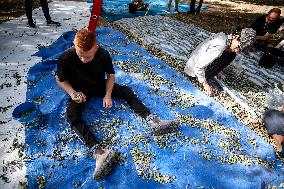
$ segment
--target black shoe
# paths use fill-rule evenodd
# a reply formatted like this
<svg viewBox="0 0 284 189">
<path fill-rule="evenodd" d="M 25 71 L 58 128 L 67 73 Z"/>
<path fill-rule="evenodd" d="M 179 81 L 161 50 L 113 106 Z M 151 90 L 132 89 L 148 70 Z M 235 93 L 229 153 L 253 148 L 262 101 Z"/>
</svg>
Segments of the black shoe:
<svg viewBox="0 0 284 189">
<path fill-rule="evenodd" d="M 47 25 L 50 26 L 57 26 L 58 27 L 62 25 L 58 22 L 51 20 L 47 20 Z"/>
<path fill-rule="evenodd" d="M 28 21 L 27 26 L 28 24 L 28 27 L 32 28 L 36 28 L 36 26 L 34 22 L 32 21 Z"/>
</svg>

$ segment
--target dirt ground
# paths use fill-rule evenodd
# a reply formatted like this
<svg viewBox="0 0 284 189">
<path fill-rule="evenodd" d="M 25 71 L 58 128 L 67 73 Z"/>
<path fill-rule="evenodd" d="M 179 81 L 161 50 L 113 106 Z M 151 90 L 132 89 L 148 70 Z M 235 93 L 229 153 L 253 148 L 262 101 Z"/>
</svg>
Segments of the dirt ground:
<svg viewBox="0 0 284 189">
<path fill-rule="evenodd" d="M 14 19 L 20 16 L 25 14 L 25 0 L 0 0 L 0 24 L 3 22 Z M 36 8 L 40 6 L 40 0 L 33 0 L 33 8 Z M 84 2 L 84 0 L 71 0 L 73 1 Z M 52 2 L 52 0 L 48 0 L 48 2 Z"/>
<path fill-rule="evenodd" d="M 199 26 L 208 31 L 215 32 L 230 32 L 234 30 L 237 26 L 243 27 L 248 26 L 250 22 L 260 15 L 268 12 L 271 8 L 276 7 L 280 8 L 284 13 L 284 5 L 283 0 L 204 0 L 202 4 L 209 7 L 207 11 L 203 11 L 198 15 L 193 15 L 184 13 L 180 14 L 176 14 L 171 16 L 173 18 L 185 22 L 192 23 Z M 24 0 L 0 0 L 0 23 L 9 20 L 14 19 L 24 14 L 25 14 L 24 7 Z M 33 6 L 35 8 L 40 6 L 39 0 L 34 0 Z M 83 2 L 87 0 L 74 0 Z M 181 0 L 182 2 L 186 2 L 188 0 Z"/>
<path fill-rule="evenodd" d="M 224 32 L 229 33 L 235 30 L 239 25 L 241 28 L 249 26 L 251 22 L 259 16 L 267 13 L 270 9 L 275 7 L 280 8 L 284 13 L 284 4 L 282 0 L 282 2 L 274 1 L 274 3 L 268 3 L 271 1 L 243 0 L 204 0 L 203 5 L 209 6 L 208 11 L 201 11 L 200 15 L 182 14 L 178 14 L 171 16 L 176 19 L 181 21 L 195 24 L 208 31 L 215 32 L 219 32 L 223 31 Z"/>
</svg>

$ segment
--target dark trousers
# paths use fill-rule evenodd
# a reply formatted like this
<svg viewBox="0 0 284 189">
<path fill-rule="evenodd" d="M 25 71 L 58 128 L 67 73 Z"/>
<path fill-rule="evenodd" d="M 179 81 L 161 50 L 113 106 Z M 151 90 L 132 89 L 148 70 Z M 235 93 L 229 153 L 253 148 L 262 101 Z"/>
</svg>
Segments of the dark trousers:
<svg viewBox="0 0 284 189">
<path fill-rule="evenodd" d="M 70 99 L 70 100 L 67 107 L 67 117 L 69 124 L 70 122 L 71 127 L 86 144 L 89 147 L 91 147 L 97 144 L 98 144 L 98 142 L 90 129 L 88 125 L 86 125 L 82 118 L 81 112 L 86 102 L 84 103 L 77 103 Z M 112 96 L 113 98 L 122 99 L 126 101 L 134 112 L 143 118 L 146 118 L 149 114 L 150 116 L 150 112 L 129 87 L 120 85 L 119 84 L 115 84 L 112 92 Z M 104 97 L 105 95 L 105 90 L 106 92 L 105 86 L 97 86 L 97 87 L 83 91 L 80 92 L 82 92 L 86 95 L 88 99 L 92 97 Z"/>
<path fill-rule="evenodd" d="M 207 67 L 205 71 L 205 75 L 206 79 L 208 79 L 212 78 L 218 74 L 221 71 L 225 68 L 235 59 L 236 55 L 236 53 L 234 52 L 229 52 L 226 50 L 225 50 L 220 57 L 216 59 Z"/>
<path fill-rule="evenodd" d="M 278 65 L 284 66 L 284 51 L 280 49 L 274 48 L 267 48 L 263 49 L 264 53 L 262 57 L 261 57 L 259 61 L 259 65 L 265 68 L 271 68 L 276 64 L 280 64 Z"/>
<path fill-rule="evenodd" d="M 257 40 L 253 45 L 253 47 L 257 49 L 257 50 L 261 50 L 262 51 L 267 48 L 267 47 L 269 44 L 268 40 Z"/>
<path fill-rule="evenodd" d="M 25 10 L 27 18 L 30 21 L 32 21 L 32 10 L 33 0 L 25 0 Z M 49 11 L 48 4 L 47 0 L 40 0 L 40 2 L 44 15 L 46 19 L 47 20 L 51 20 L 51 18 L 49 14 Z"/>
<path fill-rule="evenodd" d="M 269 135 L 271 135 L 275 134 L 284 136 L 284 113 L 280 111 L 271 109 L 267 109 L 269 110 L 266 110 L 263 117 L 263 121 Z"/>
<path fill-rule="evenodd" d="M 203 3 L 203 0 L 199 0 L 199 4 L 196 10 L 195 9 L 195 6 L 196 0 L 191 0 L 190 5 L 190 11 L 188 12 L 192 13 L 196 13 L 194 12 L 196 11 L 197 14 L 200 13 L 200 10 Z"/>
</svg>

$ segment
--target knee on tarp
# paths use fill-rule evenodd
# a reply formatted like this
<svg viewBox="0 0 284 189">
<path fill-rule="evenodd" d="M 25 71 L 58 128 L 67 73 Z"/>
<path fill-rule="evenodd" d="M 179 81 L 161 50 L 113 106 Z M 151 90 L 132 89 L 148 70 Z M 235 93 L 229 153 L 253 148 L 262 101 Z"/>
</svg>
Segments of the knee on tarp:
<svg viewBox="0 0 284 189">
<path fill-rule="evenodd" d="M 32 102 L 26 102 L 21 104 L 15 108 L 12 114 L 13 118 L 20 122 L 23 125 L 27 127 L 36 127 L 41 128 L 43 125 L 43 116 L 38 107 L 36 103 Z"/>
</svg>

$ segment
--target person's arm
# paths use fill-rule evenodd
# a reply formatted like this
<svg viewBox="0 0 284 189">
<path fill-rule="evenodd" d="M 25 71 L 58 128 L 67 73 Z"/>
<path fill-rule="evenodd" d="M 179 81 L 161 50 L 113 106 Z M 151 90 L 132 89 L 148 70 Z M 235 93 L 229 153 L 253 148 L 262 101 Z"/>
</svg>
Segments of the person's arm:
<svg viewBox="0 0 284 189">
<path fill-rule="evenodd" d="M 107 76 L 106 85 L 106 93 L 104 98 L 103 99 L 103 107 L 107 108 L 111 108 L 112 106 L 112 91 L 114 86 L 115 80 L 115 72 L 113 67 L 112 60 L 108 51 L 103 51 L 105 52 L 104 61 L 104 66 L 105 72 Z"/>
<path fill-rule="evenodd" d="M 62 82 L 60 81 L 58 76 L 57 75 L 55 76 L 57 85 L 61 88 L 71 97 L 72 94 L 76 92 L 68 81 L 64 81 Z"/>
<path fill-rule="evenodd" d="M 256 40 L 264 41 L 269 39 L 269 38 L 273 35 L 267 32 L 265 35 L 261 36 L 256 36 Z"/>
<path fill-rule="evenodd" d="M 274 48 L 279 48 L 279 49 L 283 47 L 284 45 L 284 40 L 283 40 Z"/>
<path fill-rule="evenodd" d="M 210 47 L 209 46 L 205 53 L 200 54 L 199 58 L 197 59 L 199 63 L 199 64 L 196 65 L 195 69 L 194 69 L 199 82 L 202 83 L 203 87 L 205 91 L 206 95 L 211 96 L 213 91 L 213 90 L 212 86 L 209 85 L 206 79 L 205 72 L 206 68 L 217 58 L 221 55 L 224 50 L 224 46 L 219 44 L 220 45 L 215 44 L 217 45 Z"/>
<path fill-rule="evenodd" d="M 70 83 L 67 81 L 63 81 L 62 83 L 57 75 L 55 76 L 57 85 L 61 88 L 70 96 L 72 100 L 76 101 L 78 103 L 84 102 L 86 101 L 86 97 L 82 92 L 78 92 L 74 90 Z"/>
<path fill-rule="evenodd" d="M 107 75 L 106 86 L 106 93 L 104 98 L 103 99 L 103 107 L 107 108 L 111 108 L 112 106 L 112 96 L 111 98 L 113 87 L 114 87 L 115 79 L 115 75 L 113 74 L 109 74 Z"/>
<path fill-rule="evenodd" d="M 225 46 L 222 41 L 216 41 L 212 43 L 202 52 L 203 51 L 201 51 L 196 59 L 196 61 L 199 63 L 195 65 L 194 70 L 195 73 L 197 78 L 200 83 L 204 83 L 206 81 L 205 72 L 206 68 L 217 58 L 222 54 L 226 47 Z"/>
<path fill-rule="evenodd" d="M 278 30 L 282 24 L 283 23 L 279 20 L 276 20 L 275 23 L 272 24 L 268 29 L 265 35 L 261 36 L 256 36 L 256 40 L 267 40 L 278 31 Z"/>
<path fill-rule="evenodd" d="M 206 68 L 217 58 L 221 55 L 226 48 L 226 37 L 221 34 L 218 35 L 220 36 L 215 37 L 212 39 L 206 42 L 206 41 L 198 46 L 195 51 L 192 52 L 191 57 L 190 56 L 191 61 L 186 64 L 193 64 L 191 65 L 187 65 L 186 69 L 192 69 L 192 70 L 200 83 L 202 84 L 204 89 L 205 89 L 206 94 L 210 96 L 211 95 L 213 90 L 206 80 L 205 73 Z"/>
<path fill-rule="evenodd" d="M 276 48 L 280 49 L 282 46 L 280 43 L 274 48 Z"/>
<path fill-rule="evenodd" d="M 72 100 L 78 103 L 84 102 L 86 101 L 86 97 L 82 92 L 78 92 L 74 90 L 69 81 L 70 79 L 70 66 L 69 68 L 70 59 L 72 59 L 72 52 L 76 50 L 72 47 L 67 50 L 62 54 L 59 57 L 57 61 L 57 69 L 55 72 L 55 77 L 57 85 L 61 88 L 70 96 Z"/>
</svg>

